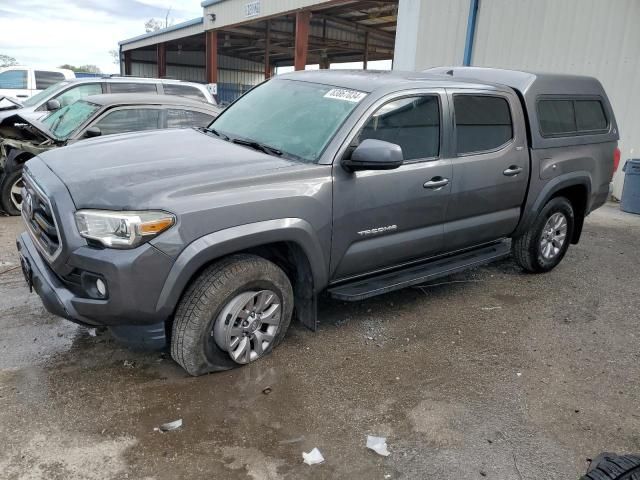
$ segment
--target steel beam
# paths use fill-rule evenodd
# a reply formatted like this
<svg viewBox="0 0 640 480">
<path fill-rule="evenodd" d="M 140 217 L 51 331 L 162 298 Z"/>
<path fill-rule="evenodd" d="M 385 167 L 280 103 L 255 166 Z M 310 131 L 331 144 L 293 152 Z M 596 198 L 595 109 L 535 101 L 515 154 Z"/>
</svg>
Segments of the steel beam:
<svg viewBox="0 0 640 480">
<path fill-rule="evenodd" d="M 310 18 L 311 14 L 309 11 L 298 11 L 296 14 L 295 39 L 295 51 L 294 66 L 295 70 L 304 70 L 306 65 L 308 49 L 309 31 Z"/>
<path fill-rule="evenodd" d="M 218 44 L 217 31 L 205 31 L 206 41 L 206 83 L 217 83 L 218 75 Z"/>
<path fill-rule="evenodd" d="M 157 74 L 158 78 L 162 78 L 166 77 L 166 43 L 158 43 L 156 47 L 156 52 Z"/>
</svg>

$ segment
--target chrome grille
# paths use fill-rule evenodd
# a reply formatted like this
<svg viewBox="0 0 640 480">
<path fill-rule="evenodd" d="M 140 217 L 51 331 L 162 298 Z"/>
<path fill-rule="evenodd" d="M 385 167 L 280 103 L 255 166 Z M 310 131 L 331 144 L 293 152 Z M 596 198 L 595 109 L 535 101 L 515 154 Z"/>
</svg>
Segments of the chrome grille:
<svg viewBox="0 0 640 480">
<path fill-rule="evenodd" d="M 28 174 L 23 175 L 24 184 L 22 210 L 22 217 L 26 225 L 31 236 L 39 249 L 49 261 L 54 260 L 59 254 L 62 248 L 59 231 L 57 225 L 49 200 L 35 182 Z"/>
</svg>

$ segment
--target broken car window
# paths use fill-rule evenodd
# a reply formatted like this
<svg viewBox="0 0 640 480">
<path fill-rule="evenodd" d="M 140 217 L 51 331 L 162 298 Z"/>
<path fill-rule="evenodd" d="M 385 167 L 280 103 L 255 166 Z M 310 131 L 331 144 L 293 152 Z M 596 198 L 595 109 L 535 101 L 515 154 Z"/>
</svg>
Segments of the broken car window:
<svg viewBox="0 0 640 480">
<path fill-rule="evenodd" d="M 78 101 L 52 113 L 42 121 L 56 138 L 60 140 L 65 140 L 91 117 L 99 108 L 99 106 L 85 101 Z"/>
</svg>

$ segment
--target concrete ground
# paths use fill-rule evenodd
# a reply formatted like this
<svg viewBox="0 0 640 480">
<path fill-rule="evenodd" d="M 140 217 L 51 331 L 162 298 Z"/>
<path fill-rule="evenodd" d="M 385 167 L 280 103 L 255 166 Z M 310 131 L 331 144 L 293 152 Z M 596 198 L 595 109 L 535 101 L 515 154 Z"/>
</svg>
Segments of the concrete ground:
<svg viewBox="0 0 640 480">
<path fill-rule="evenodd" d="M 571 248 L 561 266 L 547 275 L 526 275 L 508 261 L 454 276 L 427 287 L 396 292 L 355 305 L 323 300 L 320 313 L 321 327 L 317 334 L 293 325 L 284 343 L 270 356 L 255 364 L 229 372 L 191 379 L 167 355 L 133 353 L 115 344 L 107 333 L 93 337 L 88 330 L 45 313 L 36 295 L 28 293 L 17 265 L 13 239 L 21 228 L 18 218 L 0 218 L 0 439 L 0 476 L 4 479 L 298 479 L 305 478 L 396 479 L 577 479 L 586 469 L 587 459 L 602 451 L 640 452 L 640 312 L 640 217 L 621 213 L 610 204 L 588 218 L 581 243 Z M 386 436 L 391 456 L 384 458 L 365 448 L 366 434 Z M 302 463 L 302 452 L 318 447 L 327 461 L 310 467 Z M 163 434 L 153 429 L 162 423 L 182 418 L 183 428 Z"/>
</svg>

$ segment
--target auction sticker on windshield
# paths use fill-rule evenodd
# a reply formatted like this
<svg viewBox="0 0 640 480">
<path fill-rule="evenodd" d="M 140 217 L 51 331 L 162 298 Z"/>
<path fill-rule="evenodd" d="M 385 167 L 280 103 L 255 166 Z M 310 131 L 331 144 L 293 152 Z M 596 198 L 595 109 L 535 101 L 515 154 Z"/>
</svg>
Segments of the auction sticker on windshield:
<svg viewBox="0 0 640 480">
<path fill-rule="evenodd" d="M 354 90 L 337 88 L 333 88 L 324 95 L 325 98 L 329 98 L 339 100 L 352 102 L 357 103 L 361 101 L 366 95 L 366 93 Z"/>
</svg>

